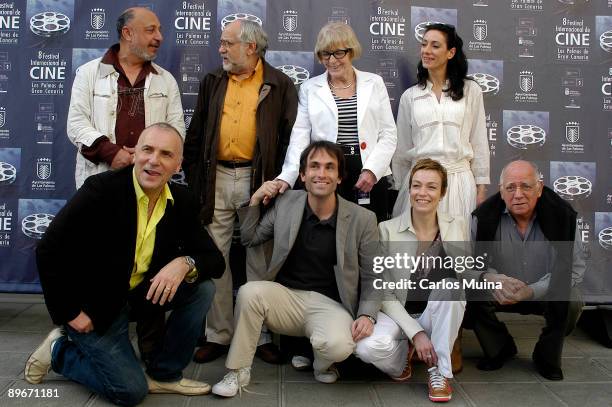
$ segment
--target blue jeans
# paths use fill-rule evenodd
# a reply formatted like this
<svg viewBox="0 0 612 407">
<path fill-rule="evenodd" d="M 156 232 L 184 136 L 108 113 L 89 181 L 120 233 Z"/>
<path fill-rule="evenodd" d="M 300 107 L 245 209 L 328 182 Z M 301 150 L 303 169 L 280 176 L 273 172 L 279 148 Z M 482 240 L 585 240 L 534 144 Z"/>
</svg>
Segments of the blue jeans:
<svg viewBox="0 0 612 407">
<path fill-rule="evenodd" d="M 135 405 L 141 402 L 148 392 L 147 381 L 129 339 L 128 329 L 130 305 L 135 306 L 143 311 L 149 308 L 159 310 L 172 310 L 166 325 L 166 332 L 162 342 L 157 344 L 147 368 L 147 375 L 158 381 L 172 382 L 182 379 L 182 371 L 189 363 L 198 338 L 202 331 L 202 322 L 211 304 L 215 289 L 211 280 L 206 280 L 197 285 L 184 283 L 180 285 L 172 302 L 161 306 L 152 304 L 143 297 L 141 303 L 126 305 L 106 332 L 100 334 L 94 331 L 87 333 L 79 333 L 66 324 L 65 328 L 68 335 L 60 338 L 55 344 L 52 354 L 52 367 L 55 372 L 84 385 L 91 390 L 120 405 Z"/>
</svg>

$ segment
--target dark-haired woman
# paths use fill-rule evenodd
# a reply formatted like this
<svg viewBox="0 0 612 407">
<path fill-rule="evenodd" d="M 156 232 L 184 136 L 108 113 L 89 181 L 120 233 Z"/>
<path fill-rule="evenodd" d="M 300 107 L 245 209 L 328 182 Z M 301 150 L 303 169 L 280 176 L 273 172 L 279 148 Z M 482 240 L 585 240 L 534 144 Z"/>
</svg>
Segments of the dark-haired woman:
<svg viewBox="0 0 612 407">
<path fill-rule="evenodd" d="M 422 40 L 417 77 L 418 83 L 404 92 L 400 101 L 397 123 L 398 135 L 397 147 L 392 163 L 395 187 L 400 190 L 392 215 L 397 216 L 409 208 L 407 176 L 415 162 L 422 158 L 428 157 L 441 162 L 448 172 L 448 191 L 440 204 L 440 211 L 453 215 L 469 217 L 473 209 L 486 198 L 486 186 L 489 182 L 489 149 L 487 139 L 485 115 L 481 90 L 476 82 L 467 78 L 467 60 L 462 48 L 463 42 L 452 25 L 432 24 L 427 27 Z"/>
</svg>

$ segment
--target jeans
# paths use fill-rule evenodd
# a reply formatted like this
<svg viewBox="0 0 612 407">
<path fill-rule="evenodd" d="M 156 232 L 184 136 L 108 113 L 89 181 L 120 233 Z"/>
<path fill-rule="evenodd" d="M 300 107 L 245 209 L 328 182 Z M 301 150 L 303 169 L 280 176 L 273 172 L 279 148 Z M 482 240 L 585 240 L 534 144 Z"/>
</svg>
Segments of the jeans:
<svg viewBox="0 0 612 407">
<path fill-rule="evenodd" d="M 214 293 L 214 285 L 210 279 L 197 285 L 184 283 L 180 285 L 172 302 L 161 307 L 145 300 L 143 296 L 141 301 L 131 301 L 123 309 L 108 330 L 101 334 L 94 331 L 87 333 L 80 333 L 65 324 L 67 336 L 62 337 L 56 342 L 52 352 L 52 367 L 55 372 L 84 385 L 92 391 L 105 397 L 115 404 L 124 405 L 135 405 L 141 402 L 149 391 L 146 378 L 129 340 L 128 328 L 130 308 L 136 307 L 139 312 L 166 310 L 172 310 L 167 322 L 165 335 L 162 342 L 156 344 L 146 368 L 148 375 L 155 380 L 165 382 L 173 382 L 182 379 L 182 371 L 189 363 L 198 337 L 202 330 L 202 320 L 210 306 Z"/>
</svg>

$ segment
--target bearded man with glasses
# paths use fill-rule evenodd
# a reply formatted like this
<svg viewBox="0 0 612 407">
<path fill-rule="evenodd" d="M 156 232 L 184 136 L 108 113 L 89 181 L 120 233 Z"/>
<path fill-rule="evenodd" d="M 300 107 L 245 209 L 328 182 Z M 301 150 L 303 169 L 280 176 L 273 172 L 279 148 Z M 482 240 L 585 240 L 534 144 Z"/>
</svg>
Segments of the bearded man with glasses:
<svg viewBox="0 0 612 407">
<path fill-rule="evenodd" d="M 465 273 L 470 277 L 481 281 L 497 283 L 499 287 L 486 294 L 473 293 L 468 302 L 464 327 L 473 328 L 485 355 L 477 364 L 478 369 L 486 371 L 501 369 L 504 363 L 516 355 L 517 349 L 513 339 L 505 325 L 497 319 L 496 312 L 507 312 L 544 315 L 546 323 L 531 355 L 537 372 L 548 380 L 562 380 L 561 357 L 564 339 L 573 330 L 580 315 L 583 304 L 575 286 L 581 281 L 585 270 L 584 247 L 580 239 L 576 225 L 577 213 L 571 206 L 541 181 L 536 165 L 528 161 L 516 160 L 505 166 L 500 177 L 500 192 L 483 202 L 473 213 L 472 238 L 475 242 L 476 254 L 486 257 L 487 265 L 482 270 Z"/>
</svg>

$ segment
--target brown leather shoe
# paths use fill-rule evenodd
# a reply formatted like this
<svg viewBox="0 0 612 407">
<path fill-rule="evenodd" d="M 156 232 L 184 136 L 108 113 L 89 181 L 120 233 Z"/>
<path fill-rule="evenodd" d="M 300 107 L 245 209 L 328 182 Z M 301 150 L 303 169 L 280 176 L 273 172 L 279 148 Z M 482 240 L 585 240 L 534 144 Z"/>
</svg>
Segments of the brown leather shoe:
<svg viewBox="0 0 612 407">
<path fill-rule="evenodd" d="M 193 357 L 193 361 L 197 363 L 205 363 L 210 362 L 215 360 L 221 356 L 227 353 L 229 349 L 229 345 L 223 345 L 212 342 L 205 342 L 196 352 Z"/>
<path fill-rule="evenodd" d="M 283 364 L 285 361 L 284 355 L 280 351 L 276 345 L 272 343 L 267 343 L 257 347 L 256 354 L 260 359 L 268 363 L 273 364 Z"/>
<path fill-rule="evenodd" d="M 416 349 L 409 341 L 408 346 L 409 347 L 405 366 L 403 372 L 397 377 L 391 377 L 392 380 L 400 382 L 406 381 L 410 379 L 412 375 L 412 360 L 415 354 Z"/>
</svg>

